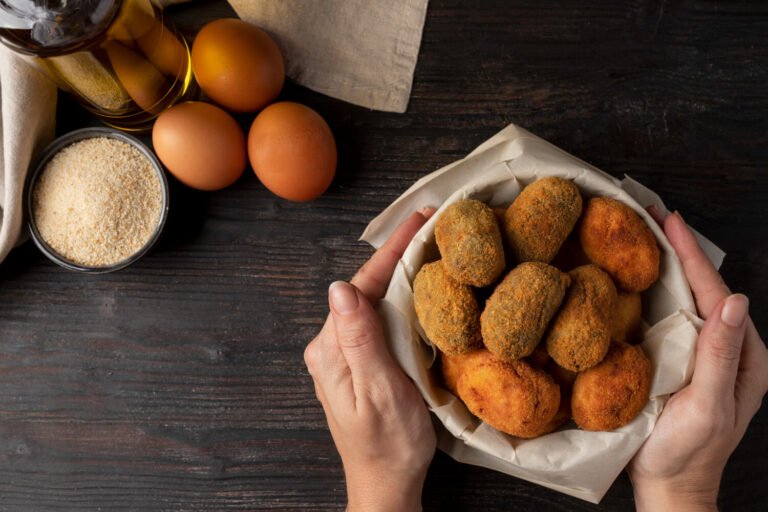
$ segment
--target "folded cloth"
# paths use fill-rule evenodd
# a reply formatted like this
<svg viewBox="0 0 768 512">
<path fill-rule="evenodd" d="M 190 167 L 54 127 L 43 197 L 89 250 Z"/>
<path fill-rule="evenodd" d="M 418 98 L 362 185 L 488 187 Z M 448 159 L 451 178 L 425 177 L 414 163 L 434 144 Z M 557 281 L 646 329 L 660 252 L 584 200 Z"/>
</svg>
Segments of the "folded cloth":
<svg viewBox="0 0 768 512">
<path fill-rule="evenodd" d="M 351 103 L 378 110 L 398 112 L 406 112 L 427 8 L 427 0 L 282 0 L 278 1 L 228 0 L 241 18 L 262 27 L 274 37 L 284 54 L 287 66 L 287 75 L 304 86 Z"/>
<path fill-rule="evenodd" d="M 413 75 L 419 51 L 428 0 L 227 0 L 240 18 L 261 27 L 273 36 L 284 54 L 287 66 L 286 74 L 301 85 L 347 102 L 377 110 L 405 113 L 410 95 Z M 160 0 L 163 5 L 184 3 L 189 0 Z"/>
<path fill-rule="evenodd" d="M 377 110 L 404 112 L 407 106 L 424 23 L 428 0 L 229 0 L 232 6 L 241 18 L 262 27 L 272 35 L 284 53 L 288 76 L 304 86 L 345 101 Z M 55 123 L 56 86 L 52 82 L 27 62 L 0 44 L 0 134 L 2 141 L 0 149 L 0 213 L 2 220 L 0 227 L 0 263 L 27 231 L 22 232 L 24 184 L 28 168 L 33 158 L 53 136 Z M 160 0 L 164 6 L 184 0 Z"/>
<path fill-rule="evenodd" d="M 27 62 L 0 43 L 0 137 L 2 141 L 0 149 L 0 213 L 2 220 L 0 227 L 0 262 L 4 259 L 17 242 L 26 239 L 26 231 L 22 232 L 23 216 L 23 194 L 27 171 L 32 159 L 54 136 L 56 104 L 56 87 L 53 82 Z"/>
</svg>

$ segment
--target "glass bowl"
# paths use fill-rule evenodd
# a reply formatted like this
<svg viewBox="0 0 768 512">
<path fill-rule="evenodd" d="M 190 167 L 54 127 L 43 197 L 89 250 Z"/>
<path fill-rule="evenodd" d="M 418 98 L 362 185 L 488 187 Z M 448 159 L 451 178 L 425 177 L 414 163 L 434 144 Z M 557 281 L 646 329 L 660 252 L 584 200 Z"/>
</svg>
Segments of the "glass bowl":
<svg viewBox="0 0 768 512">
<path fill-rule="evenodd" d="M 169 186 L 162 166 L 156 156 L 143 142 L 132 136 L 111 128 L 101 127 L 93 127 L 75 130 L 56 139 L 45 149 L 32 170 L 28 179 L 25 197 L 29 231 L 32 239 L 37 246 L 50 260 L 64 268 L 73 271 L 97 274 L 113 272 L 124 268 L 134 263 L 147 253 L 160 237 L 168 215 L 169 203 Z M 87 266 L 71 261 L 52 248 L 42 237 L 36 224 L 33 208 L 33 191 L 38 178 L 52 158 L 62 149 L 74 143 L 88 139 L 101 137 L 112 138 L 129 144 L 138 150 L 149 161 L 150 165 L 156 173 L 160 181 L 162 202 L 160 216 L 154 231 L 145 244 L 137 251 L 130 256 L 113 264 L 102 266 Z"/>
</svg>

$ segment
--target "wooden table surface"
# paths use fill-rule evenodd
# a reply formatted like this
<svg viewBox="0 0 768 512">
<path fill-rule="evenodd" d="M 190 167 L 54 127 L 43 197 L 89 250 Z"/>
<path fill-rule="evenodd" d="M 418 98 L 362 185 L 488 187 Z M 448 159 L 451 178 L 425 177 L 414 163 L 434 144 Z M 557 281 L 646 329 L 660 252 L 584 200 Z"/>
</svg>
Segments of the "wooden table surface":
<svg viewBox="0 0 768 512">
<path fill-rule="evenodd" d="M 268 194 L 249 170 L 236 185 L 217 193 L 197 193 L 174 183 L 171 217 L 160 246 L 137 264 L 113 275 L 93 276 L 70 273 L 49 262 L 29 243 L 15 250 L 0 268 L 0 510 L 325 510 L 345 507 L 343 471 L 303 361 L 303 348 L 319 329 L 327 312 L 326 288 L 333 280 L 348 279 L 372 252 L 357 239 L 366 224 L 420 177 L 463 156 L 512 121 L 617 177 L 627 173 L 656 191 L 689 222 L 728 253 L 722 272 L 731 287 L 750 296 L 755 323 L 765 336 L 768 283 L 768 122 L 768 4 L 748 1 L 484 1 L 431 0 L 408 113 L 389 114 L 356 107 L 289 84 L 282 96 L 315 107 L 330 123 L 341 151 L 337 178 L 327 194 L 310 204 L 292 204 Z M 634 504 L 629 480 L 622 474 L 598 507 L 490 470 L 459 464 L 438 452 L 431 467 L 423 498 L 426 510 L 631 510 Z M 723 510 L 765 510 L 768 504 L 768 409 L 761 409 L 728 465 L 720 494 Z M 230 15 L 225 2 L 198 2 L 171 10 L 179 26 L 191 31 L 207 19 Z M 94 122 L 68 99 L 59 106 L 60 133 Z"/>
</svg>

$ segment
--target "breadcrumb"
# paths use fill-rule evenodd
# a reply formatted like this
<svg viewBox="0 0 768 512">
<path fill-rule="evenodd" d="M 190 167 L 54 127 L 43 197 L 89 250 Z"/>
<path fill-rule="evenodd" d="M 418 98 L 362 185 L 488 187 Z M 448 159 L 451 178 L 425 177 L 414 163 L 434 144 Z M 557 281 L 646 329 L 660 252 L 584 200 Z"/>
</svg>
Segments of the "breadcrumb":
<svg viewBox="0 0 768 512">
<path fill-rule="evenodd" d="M 106 137 L 95 137 L 73 143 L 56 153 L 38 177 L 32 196 L 34 220 L 41 237 L 55 252 L 74 263 L 90 267 L 110 266 L 128 258 L 143 248 L 150 240 L 158 226 L 162 212 L 162 185 L 159 177 L 148 159 L 136 148 L 126 142 Z"/>
</svg>

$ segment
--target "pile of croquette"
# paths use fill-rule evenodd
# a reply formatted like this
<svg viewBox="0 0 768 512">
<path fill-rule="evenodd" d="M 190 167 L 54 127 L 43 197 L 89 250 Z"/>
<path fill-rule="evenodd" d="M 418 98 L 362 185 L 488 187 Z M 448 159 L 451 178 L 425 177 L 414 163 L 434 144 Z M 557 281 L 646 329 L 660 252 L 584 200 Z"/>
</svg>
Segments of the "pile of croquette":
<svg viewBox="0 0 768 512">
<path fill-rule="evenodd" d="M 642 302 L 640 293 L 650 287 L 659 277 L 660 252 L 652 231 L 635 211 L 620 201 L 606 197 L 592 197 L 585 201 L 577 185 L 569 180 L 553 177 L 537 180 L 526 186 L 508 208 L 494 208 L 474 199 L 460 200 L 446 207 L 435 222 L 435 238 L 441 259 L 424 264 L 413 281 L 414 309 L 427 339 L 440 352 L 440 367 L 445 387 L 462 401 L 470 412 L 497 430 L 521 438 L 534 438 L 554 431 L 573 419 L 578 427 L 592 431 L 608 431 L 624 426 L 636 417 L 648 401 L 653 367 L 640 347 Z"/>
</svg>

